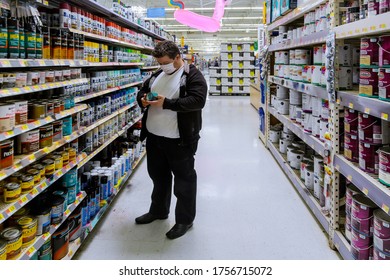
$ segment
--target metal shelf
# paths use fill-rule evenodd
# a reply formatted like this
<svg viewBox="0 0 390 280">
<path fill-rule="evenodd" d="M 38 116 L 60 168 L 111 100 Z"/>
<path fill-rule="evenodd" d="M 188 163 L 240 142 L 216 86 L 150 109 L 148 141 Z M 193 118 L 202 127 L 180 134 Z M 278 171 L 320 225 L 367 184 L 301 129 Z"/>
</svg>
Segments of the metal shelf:
<svg viewBox="0 0 390 280">
<path fill-rule="evenodd" d="M 377 34 L 383 34 L 390 31 L 390 12 L 378 15 L 354 22 L 342 25 L 334 28 L 336 35 L 336 39 L 343 39 L 360 37 L 365 36 L 369 36 Z"/>
<path fill-rule="evenodd" d="M 299 125 L 291 121 L 288 116 L 282 115 L 278 114 L 276 110 L 276 109 L 272 107 L 268 107 L 268 112 L 271 114 L 281 122 L 285 126 L 289 129 L 297 136 L 313 149 L 318 153 L 323 156 L 325 156 L 325 152 L 327 149 L 325 145 L 326 144 L 322 142 L 317 138 L 310 134 L 304 132 L 302 127 Z"/>
<path fill-rule="evenodd" d="M 50 59 L 0 59 L 0 67 L 6 68 L 10 68 L 33 67 L 46 67 L 65 66 L 69 66 L 80 67 L 85 66 L 88 62 L 84 60 L 72 60 Z"/>
<path fill-rule="evenodd" d="M 85 36 L 87 38 L 113 44 L 136 49 L 141 50 L 145 49 L 145 47 L 144 46 L 128 42 L 122 41 L 116 39 L 110 38 L 103 36 L 98 35 L 71 28 L 69 28 L 69 31 L 73 33 L 81 34 Z"/>
<path fill-rule="evenodd" d="M 143 64 L 144 63 L 124 62 L 89 62 L 88 64 L 83 66 L 84 67 L 104 67 L 121 66 L 142 66 Z"/>
<path fill-rule="evenodd" d="M 307 94 L 313 96 L 324 99 L 328 99 L 328 95 L 325 88 L 306 83 L 301 82 L 297 82 L 290 80 L 277 77 L 273 76 L 268 76 L 268 81 L 281 86 Z"/>
<path fill-rule="evenodd" d="M 140 69 L 142 70 L 151 70 L 158 69 L 161 67 L 158 65 L 156 66 L 145 66 Z"/>
<path fill-rule="evenodd" d="M 354 91 L 338 91 L 338 97 L 337 102 L 338 104 L 367 114 L 372 115 L 376 117 L 381 118 L 384 120 L 389 121 L 390 107 L 390 102 L 383 101 L 375 98 L 370 98 L 358 95 L 358 92 Z"/>
<path fill-rule="evenodd" d="M 85 198 L 87 196 L 85 192 L 83 191 L 78 194 L 75 202 L 69 205 L 63 215 L 64 215 L 63 219 L 60 223 L 55 225 L 51 225 L 50 228 L 49 232 L 37 237 L 33 245 L 23 250 L 20 257 L 18 258 L 21 260 L 29 260 L 42 246 L 58 229 L 63 223 L 71 214 L 76 208 Z"/>
<path fill-rule="evenodd" d="M 83 104 L 81 104 L 71 109 L 67 110 L 66 110 L 60 113 L 61 114 L 56 114 L 54 117 L 50 116 L 43 119 L 37 120 L 30 123 L 25 124 L 21 125 L 18 125 L 11 131 L 4 132 L 0 133 L 0 141 L 2 141 L 16 136 L 29 131 L 40 127 L 46 125 L 55 121 L 71 115 L 82 111 L 86 109 L 87 109 L 87 105 Z"/>
<path fill-rule="evenodd" d="M 317 32 L 308 36 L 301 37 L 298 39 L 293 40 L 289 40 L 279 44 L 274 44 L 270 45 L 268 50 L 271 51 L 275 51 L 291 49 L 301 47 L 314 45 L 321 44 L 326 42 L 327 35 L 330 34 L 328 30 L 320 32 Z"/>
<path fill-rule="evenodd" d="M 302 17 L 306 13 L 311 11 L 315 9 L 321 5 L 327 2 L 327 0 L 312 0 L 302 5 L 302 6 L 295 9 L 289 13 L 273 22 L 267 27 L 267 31 L 269 32 L 276 29 L 277 28 L 281 25 L 285 25 L 294 21 Z"/>
<path fill-rule="evenodd" d="M 343 258 L 345 260 L 354 260 L 354 259 L 351 253 L 351 247 L 347 240 L 345 238 L 343 234 L 339 231 L 335 231 L 334 233 L 333 242 L 336 248 Z"/>
<path fill-rule="evenodd" d="M 313 197 L 297 175 L 291 168 L 287 163 L 283 156 L 279 152 L 272 142 L 268 141 L 268 146 L 271 152 L 279 164 L 294 186 L 314 215 L 318 220 L 327 233 L 329 232 L 329 223 L 330 225 L 329 219 L 322 213 L 321 208 L 316 199 Z"/>
<path fill-rule="evenodd" d="M 82 241 L 80 237 L 78 238 L 69 244 L 69 251 L 66 257 L 63 258 L 63 260 L 70 260 L 74 257 L 76 253 L 90 233 L 91 233 L 107 210 L 110 205 L 118 194 L 119 192 L 126 183 L 145 155 L 146 151 L 144 150 L 141 155 L 140 158 L 132 163 L 133 168 L 124 176 L 120 179 L 115 187 L 117 191 L 111 196 L 106 205 L 101 208 L 98 214 L 96 214 L 95 218 L 89 223 L 85 229 L 85 234 Z"/>
<path fill-rule="evenodd" d="M 143 83 L 142 81 L 137 81 L 139 82 L 136 82 L 112 88 L 102 91 L 91 94 L 89 94 L 85 96 L 75 97 L 75 103 L 83 102 L 83 101 L 87 100 L 113 92 L 123 89 L 131 87 L 136 86 Z"/>
<path fill-rule="evenodd" d="M 0 92 L 0 98 L 5 97 L 10 97 L 24 94 L 36 92 L 53 89 L 60 88 L 70 85 L 78 84 L 88 82 L 88 79 L 84 78 L 80 78 L 82 79 L 75 79 L 67 81 L 59 82 L 48 83 L 31 86 L 21 87 L 23 88 L 17 88 L 1 89 Z"/>
<path fill-rule="evenodd" d="M 159 40 L 165 40 L 167 39 L 163 37 L 153 33 L 152 32 L 137 24 L 132 22 L 120 15 L 115 13 L 109 9 L 94 1 L 86 0 L 73 0 L 69 1 L 76 5 L 81 6 L 92 12 L 97 13 L 110 20 L 119 24 L 123 24 L 123 27 L 130 28 L 136 30 L 152 37 Z"/>
<path fill-rule="evenodd" d="M 347 160 L 344 156 L 340 155 L 336 155 L 334 159 L 334 164 L 335 168 L 357 187 L 369 198 L 384 211 L 388 214 L 390 214 L 390 189 L 385 186 L 378 181 L 377 176 L 373 176 L 363 171 L 355 164 Z"/>
<path fill-rule="evenodd" d="M 74 167 L 85 158 L 88 156 L 84 153 L 82 154 L 78 156 L 76 161 L 71 162 L 66 166 L 61 169 L 56 171 L 51 179 L 45 179 L 32 190 L 28 193 L 21 196 L 16 202 L 7 204 L 0 201 L 0 223 L 2 223 L 6 220 L 25 205 L 32 200 L 59 179 L 70 170 Z"/>
</svg>

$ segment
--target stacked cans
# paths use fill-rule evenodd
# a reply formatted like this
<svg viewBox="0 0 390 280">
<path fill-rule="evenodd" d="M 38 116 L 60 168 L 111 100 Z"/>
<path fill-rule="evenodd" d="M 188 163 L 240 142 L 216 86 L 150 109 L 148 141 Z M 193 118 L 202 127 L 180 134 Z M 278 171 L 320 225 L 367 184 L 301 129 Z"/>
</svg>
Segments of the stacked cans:
<svg viewBox="0 0 390 280">
<path fill-rule="evenodd" d="M 351 44 L 346 44 L 338 46 L 339 67 L 339 90 L 349 90 L 353 89 L 353 84 L 356 84 L 358 82 L 359 62 L 359 56 L 360 52 L 358 47 L 355 47 Z"/>
<path fill-rule="evenodd" d="M 373 245 L 374 243 L 373 253 L 373 260 L 390 260 L 390 218 L 385 212 L 380 209 L 374 211 L 374 238 Z"/>
</svg>

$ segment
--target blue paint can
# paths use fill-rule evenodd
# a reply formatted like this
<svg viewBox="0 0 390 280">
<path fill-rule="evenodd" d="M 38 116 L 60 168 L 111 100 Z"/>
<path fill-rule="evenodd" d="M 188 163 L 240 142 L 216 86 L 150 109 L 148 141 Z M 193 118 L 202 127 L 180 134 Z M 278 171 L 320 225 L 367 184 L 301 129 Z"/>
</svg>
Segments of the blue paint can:
<svg viewBox="0 0 390 280">
<path fill-rule="evenodd" d="M 70 116 L 71 117 L 67 117 L 63 119 L 63 128 L 62 126 L 63 132 L 63 136 L 67 136 L 72 134 L 72 117 Z"/>
</svg>

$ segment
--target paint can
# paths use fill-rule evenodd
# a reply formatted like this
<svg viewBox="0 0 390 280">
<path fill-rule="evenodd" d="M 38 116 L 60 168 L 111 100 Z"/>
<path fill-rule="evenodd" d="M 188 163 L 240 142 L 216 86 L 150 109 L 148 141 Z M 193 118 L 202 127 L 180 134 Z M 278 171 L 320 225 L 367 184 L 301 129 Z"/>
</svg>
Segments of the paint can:
<svg viewBox="0 0 390 280">
<path fill-rule="evenodd" d="M 282 138 L 280 139 L 279 140 L 279 152 L 283 154 L 286 154 L 287 152 L 287 146 L 291 145 L 292 141 L 288 139 L 284 139 Z"/>
<path fill-rule="evenodd" d="M 322 173 L 323 175 L 324 165 L 324 161 L 322 156 L 320 155 L 315 155 L 314 157 L 313 155 L 314 165 L 314 175 L 318 177 L 320 177 Z"/>
<path fill-rule="evenodd" d="M 329 101 L 324 99 L 320 100 L 322 101 L 321 116 L 321 119 L 326 120 L 328 120 L 329 116 Z"/>
<path fill-rule="evenodd" d="M 307 150 L 306 149 L 306 145 L 305 142 L 304 142 L 300 140 L 298 141 L 296 141 L 292 142 L 292 144 L 295 148 L 296 149 L 303 151 Z"/>
<path fill-rule="evenodd" d="M 28 102 L 24 100 L 11 100 L 13 101 L 8 101 L 8 103 L 13 103 L 15 106 L 15 125 L 27 124 L 28 114 Z"/>
<path fill-rule="evenodd" d="M 387 186 L 390 186 L 390 147 L 381 147 L 379 150 L 379 181 L 383 184 Z"/>
<path fill-rule="evenodd" d="M 274 76 L 279 77 L 281 77 L 279 75 L 279 71 L 280 65 L 275 64 L 274 67 Z"/>
<path fill-rule="evenodd" d="M 298 170 L 300 170 L 301 161 L 303 160 L 304 152 L 300 150 L 291 150 L 290 165 L 291 168 Z"/>
<path fill-rule="evenodd" d="M 48 124 L 50 125 L 43 126 L 39 128 L 39 132 L 40 138 L 39 145 L 40 149 L 42 149 L 46 147 L 51 147 L 53 143 L 53 126 L 52 124 Z"/>
<path fill-rule="evenodd" d="M 329 125 L 327 120 L 321 119 L 320 126 L 320 140 L 324 142 L 326 140 L 325 137 L 326 132 L 328 132 L 328 125 Z"/>
<path fill-rule="evenodd" d="M 7 141 L 0 142 L 0 168 L 7 168 L 13 165 L 14 161 L 14 144 L 13 140 L 5 140 Z"/>
<path fill-rule="evenodd" d="M 305 186 L 310 190 L 314 190 L 314 167 L 311 165 L 310 165 L 305 168 Z"/>
<path fill-rule="evenodd" d="M 322 65 L 323 58 L 321 57 L 325 54 L 322 53 L 322 46 L 315 46 L 313 50 L 313 64 L 316 65 Z"/>
<path fill-rule="evenodd" d="M 68 204 L 68 192 L 67 188 L 61 187 L 57 187 L 52 193 L 52 195 L 59 196 L 60 196 L 64 198 L 63 208 L 63 212 L 65 212 L 67 210 Z"/>
<path fill-rule="evenodd" d="M 4 132 L 9 131 L 14 129 L 15 125 L 15 104 L 11 103 L 0 103 L 0 132 Z"/>
<path fill-rule="evenodd" d="M 321 117 L 322 103 L 322 98 L 312 97 L 312 115 L 316 117 Z"/>
<path fill-rule="evenodd" d="M 22 232 L 19 228 L 15 227 L 11 227 L 4 229 L 0 234 L 0 238 L 6 241 L 7 242 L 6 249 L 7 260 L 13 260 L 18 258 L 21 252 L 22 246 Z"/>
<path fill-rule="evenodd" d="M 295 52 L 295 64 L 298 65 L 306 65 L 311 64 L 310 57 L 311 59 L 311 52 L 310 50 L 300 49 L 296 49 Z"/>
<path fill-rule="evenodd" d="M 353 85 L 357 85 L 359 84 L 360 76 L 360 68 L 358 67 L 353 67 L 352 70 L 352 81 Z"/>
<path fill-rule="evenodd" d="M 368 0 L 368 17 L 372 17 L 378 15 L 379 13 L 379 4 L 380 0 Z"/>
<path fill-rule="evenodd" d="M 320 86 L 321 82 L 321 70 L 322 66 L 318 66 L 314 65 L 312 66 L 311 79 L 311 83 L 315 85 Z"/>
<path fill-rule="evenodd" d="M 283 86 L 277 85 L 277 89 L 276 94 L 277 99 L 287 99 L 288 97 L 288 90 L 287 88 Z"/>
<path fill-rule="evenodd" d="M 66 150 L 69 154 L 69 161 L 75 161 L 77 156 L 77 153 L 75 149 L 71 147 L 67 148 L 66 149 Z"/>
<path fill-rule="evenodd" d="M 359 93 L 359 95 L 360 95 L 368 97 L 378 97 L 379 95 L 378 82 L 378 78 L 379 68 L 361 68 L 360 71 Z"/>
<path fill-rule="evenodd" d="M 312 160 L 304 159 L 301 161 L 300 170 L 300 176 L 301 180 L 305 181 L 306 171 L 306 167 L 311 166 L 313 166 L 313 162 Z"/>
<path fill-rule="evenodd" d="M 382 67 L 389 67 L 390 65 L 390 37 L 389 35 L 379 36 L 379 43 L 378 41 L 379 47 L 379 66 Z"/>
<path fill-rule="evenodd" d="M 283 99 L 285 100 L 278 100 L 277 103 L 278 101 L 278 106 L 277 110 L 279 114 L 286 115 L 290 114 L 289 113 L 289 100 L 287 99 Z"/>
<path fill-rule="evenodd" d="M 292 152 L 293 150 L 297 150 L 296 149 L 292 144 L 290 145 L 288 145 L 287 148 L 287 162 L 290 163 L 292 155 L 291 151 Z"/>
<path fill-rule="evenodd" d="M 303 94 L 300 92 L 295 90 L 291 90 L 290 88 L 289 92 L 290 94 L 289 101 L 290 99 L 290 104 L 295 105 L 302 105 L 302 98 Z"/>
<path fill-rule="evenodd" d="M 37 220 L 37 234 L 38 236 L 46 233 L 49 232 L 51 223 L 51 207 L 44 204 L 41 205 L 33 209 L 33 214 L 36 216 Z"/>
<path fill-rule="evenodd" d="M 373 216 L 366 218 L 363 219 L 355 217 L 352 213 L 351 216 L 351 224 L 352 228 L 356 230 L 360 233 L 362 233 L 367 236 L 372 236 L 374 230 L 373 227 Z"/>
<path fill-rule="evenodd" d="M 42 178 L 44 178 L 45 174 L 45 167 L 41 164 L 35 164 L 30 167 L 33 169 L 35 169 L 39 171 L 41 179 Z"/>
<path fill-rule="evenodd" d="M 52 236 L 52 246 L 53 260 L 59 260 L 63 258 L 68 254 L 69 248 L 69 233 L 70 229 L 68 220 L 66 220 Z"/>
<path fill-rule="evenodd" d="M 296 64 L 295 57 L 295 50 L 289 50 L 289 63 L 290 65 L 294 65 Z"/>
<path fill-rule="evenodd" d="M 379 209 L 378 209 L 374 211 L 374 235 L 379 238 L 382 239 L 390 239 L 390 216 L 386 214 L 383 210 Z"/>
<path fill-rule="evenodd" d="M 356 229 L 352 226 L 351 237 L 351 245 L 352 245 L 357 248 L 366 248 L 372 245 L 373 239 L 371 235 L 367 235 L 360 231 Z"/>
<path fill-rule="evenodd" d="M 350 134 L 357 135 L 358 133 L 358 119 L 359 114 L 358 111 L 349 108 L 345 108 L 344 113 L 344 130 L 345 132 Z"/>
<path fill-rule="evenodd" d="M 360 194 L 359 194 L 352 196 L 352 209 L 351 214 L 356 217 L 362 219 L 368 218 L 372 216 L 374 211 L 377 207 L 369 198 L 364 195 Z"/>
<path fill-rule="evenodd" d="M 360 66 L 360 47 L 352 47 L 352 65 L 355 66 Z"/>
<path fill-rule="evenodd" d="M 277 106 L 276 101 L 277 103 L 277 100 L 276 95 L 271 95 L 271 107 L 272 107 L 276 108 Z M 93 133 L 92 135 L 92 140 L 93 138 Z"/>
<path fill-rule="evenodd" d="M 379 157 L 377 151 L 380 147 L 380 146 L 368 143 L 365 143 L 361 141 L 359 141 L 359 168 L 369 173 L 376 174 L 380 173 L 379 172 Z"/>
<path fill-rule="evenodd" d="M 63 136 L 68 136 L 72 134 L 72 117 L 70 116 L 65 118 L 64 117 L 62 126 Z"/>
<path fill-rule="evenodd" d="M 281 132 L 277 130 L 271 129 L 269 133 L 269 138 L 272 143 L 278 143 L 280 138 L 280 134 Z"/>
<path fill-rule="evenodd" d="M 290 131 L 289 132 L 285 132 L 283 128 L 283 130 L 281 136 L 282 139 L 286 139 L 292 141 L 295 139 L 295 135 Z"/>
<path fill-rule="evenodd" d="M 302 116 L 303 112 L 302 107 L 297 106 L 296 109 L 296 117 L 295 121 L 299 124 L 302 124 Z"/>
<path fill-rule="evenodd" d="M 7 258 L 7 242 L 4 240 L 0 238 L 0 260 L 6 260 Z"/>
<path fill-rule="evenodd" d="M 14 202 L 18 200 L 21 194 L 21 187 L 19 183 L 14 182 L 10 182 L 10 183 L 5 184 L 3 190 L 3 199 L 5 203 L 10 203 Z"/>
<path fill-rule="evenodd" d="M 61 222 L 63 218 L 64 206 L 65 201 L 64 197 L 57 195 L 52 195 L 51 198 L 51 223 L 53 224 L 57 224 Z"/>
<path fill-rule="evenodd" d="M 379 42 L 378 38 L 371 38 L 367 37 L 365 38 L 361 38 L 360 49 L 360 66 L 378 66 L 379 64 L 379 47 L 378 42 Z"/>
<path fill-rule="evenodd" d="M 320 86 L 322 87 L 326 87 L 327 81 L 327 71 L 328 71 L 325 66 L 321 66 L 321 71 Z"/>
<path fill-rule="evenodd" d="M 320 198 L 321 186 L 321 179 L 319 177 L 315 176 L 314 177 L 314 183 L 313 190 L 314 198 L 315 196 L 318 200 Z"/>
<path fill-rule="evenodd" d="M 24 194 L 25 194 L 31 191 L 35 185 L 34 178 L 33 176 L 29 175 L 22 175 L 21 180 L 20 187 L 21 185 L 21 193 Z"/>
<path fill-rule="evenodd" d="M 289 115 L 291 120 L 295 121 L 296 119 L 296 113 L 297 115 L 296 110 L 297 106 L 295 105 L 291 105 L 290 103 L 289 110 Z"/>
<path fill-rule="evenodd" d="M 351 44 L 345 44 L 343 45 L 339 45 L 338 48 L 339 66 L 352 66 L 352 48 Z"/>
<path fill-rule="evenodd" d="M 295 66 L 295 71 L 296 75 L 295 77 L 295 81 L 300 82 L 304 82 L 303 76 L 303 72 L 304 66 L 302 66 L 298 65 L 300 66 Z"/>
<path fill-rule="evenodd" d="M 321 118 L 319 117 L 312 116 L 312 135 L 319 138 L 320 136 L 320 132 Z"/>
<path fill-rule="evenodd" d="M 52 176 L 55 172 L 55 164 L 54 160 L 50 159 L 46 159 L 42 161 L 42 165 L 46 166 L 45 167 L 45 176 L 48 177 Z"/>
<path fill-rule="evenodd" d="M 58 120 L 60 121 L 53 122 L 53 142 L 56 142 L 62 139 L 63 137 L 63 132 L 62 128 L 63 124 L 62 125 L 62 120 Z"/>
<path fill-rule="evenodd" d="M 82 220 L 81 207 L 77 207 L 72 213 L 69 217 L 70 228 L 69 229 L 69 240 L 72 241 L 76 240 L 81 235 L 82 231 Z"/>
<path fill-rule="evenodd" d="M 390 260 L 390 254 L 387 254 L 378 249 L 375 245 L 374 247 L 373 252 L 373 260 Z M 375 239 L 375 237 L 373 238 Z M 375 240 L 373 241 L 375 242 Z"/>
<path fill-rule="evenodd" d="M 390 140 L 390 130 L 389 123 L 376 117 L 366 114 L 359 112 L 358 123 L 358 129 L 359 139 L 364 142 L 374 144 L 388 144 Z"/>
<path fill-rule="evenodd" d="M 350 161 L 354 162 L 358 162 L 359 160 L 359 145 L 358 136 L 353 134 L 345 133 L 344 136 L 344 156 Z"/>
<path fill-rule="evenodd" d="M 313 124 L 312 118 L 312 114 L 310 113 L 303 113 L 302 115 L 303 127 L 305 132 L 308 133 L 312 133 L 312 122 Z"/>
<path fill-rule="evenodd" d="M 374 245 L 379 251 L 384 253 L 386 254 L 390 254 L 390 239 L 388 238 L 384 239 L 377 237 L 379 236 L 374 235 L 373 240 Z"/>
<path fill-rule="evenodd" d="M 34 243 L 37 233 L 37 220 L 35 217 L 29 216 L 25 216 L 17 220 L 18 227 L 19 226 L 22 230 L 22 248 L 24 248 L 28 247 Z"/>
<path fill-rule="evenodd" d="M 312 113 L 313 109 L 313 101 L 314 97 L 310 95 L 306 94 L 303 94 L 302 97 L 302 111 L 306 113 Z"/>
<path fill-rule="evenodd" d="M 275 53 L 275 60 L 276 62 L 274 63 L 288 65 L 289 63 L 289 52 L 287 51 L 279 51 Z"/>
<path fill-rule="evenodd" d="M 340 67 L 339 72 L 339 89 L 342 90 L 349 90 L 353 89 L 353 68 L 351 67 Z"/>
<path fill-rule="evenodd" d="M 311 83 L 311 66 L 309 65 L 305 65 L 304 67 L 303 65 L 302 72 L 302 81 L 305 83 Z"/>
<path fill-rule="evenodd" d="M 353 244 L 353 240 L 354 236 L 353 237 L 353 232 L 352 230 L 351 239 L 351 252 L 353 259 L 358 260 L 367 260 L 371 259 L 373 248 L 372 244 L 368 246 L 363 248 L 360 248 Z M 355 236 L 356 238 L 358 237 L 356 236 Z"/>
<path fill-rule="evenodd" d="M 46 107 L 44 104 L 32 103 L 29 102 L 28 105 L 28 119 L 31 120 L 35 120 L 42 119 L 46 117 Z"/>
<path fill-rule="evenodd" d="M 387 101 L 390 101 L 390 68 L 381 68 L 379 69 L 378 78 L 378 89 L 379 99 Z"/>
<path fill-rule="evenodd" d="M 39 129 L 35 129 L 37 130 L 32 130 L 22 134 L 17 137 L 17 145 L 16 150 L 17 154 L 28 154 L 33 153 L 39 150 L 40 133 Z"/>
</svg>

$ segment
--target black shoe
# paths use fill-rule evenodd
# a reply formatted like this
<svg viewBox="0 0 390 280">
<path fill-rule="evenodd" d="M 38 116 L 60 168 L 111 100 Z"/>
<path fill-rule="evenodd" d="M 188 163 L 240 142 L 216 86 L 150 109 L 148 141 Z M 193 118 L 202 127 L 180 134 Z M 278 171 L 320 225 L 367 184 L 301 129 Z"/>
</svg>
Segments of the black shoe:
<svg viewBox="0 0 390 280">
<path fill-rule="evenodd" d="M 138 224 L 148 224 L 156 220 L 160 220 L 167 219 L 168 217 L 168 215 L 162 216 L 156 215 L 149 213 L 147 213 L 141 216 L 136 218 L 135 221 Z"/>
<path fill-rule="evenodd" d="M 172 228 L 171 230 L 166 233 L 167 238 L 171 239 L 175 239 L 180 237 L 184 235 L 193 225 L 192 223 L 190 224 L 175 224 Z"/>
</svg>

